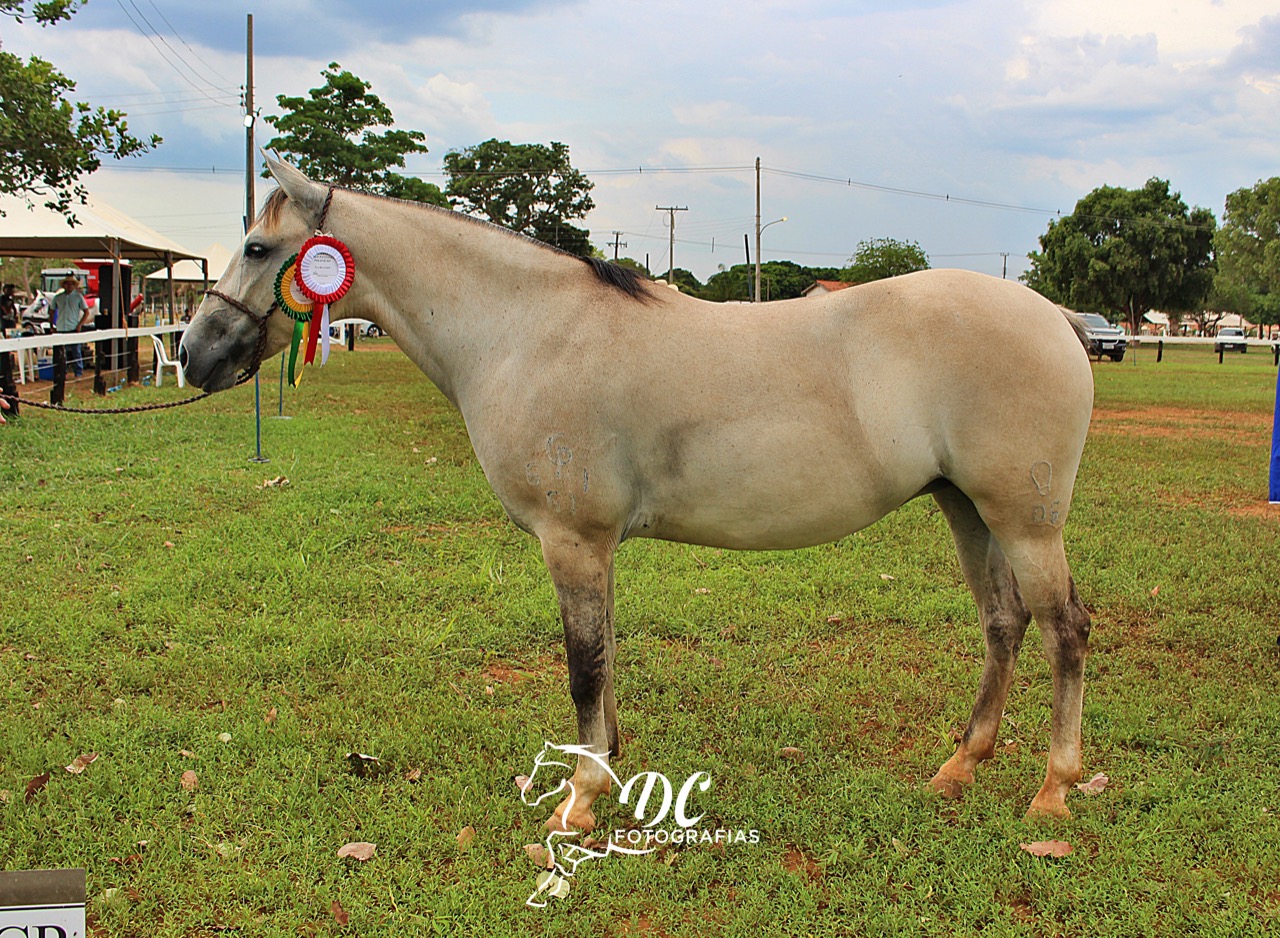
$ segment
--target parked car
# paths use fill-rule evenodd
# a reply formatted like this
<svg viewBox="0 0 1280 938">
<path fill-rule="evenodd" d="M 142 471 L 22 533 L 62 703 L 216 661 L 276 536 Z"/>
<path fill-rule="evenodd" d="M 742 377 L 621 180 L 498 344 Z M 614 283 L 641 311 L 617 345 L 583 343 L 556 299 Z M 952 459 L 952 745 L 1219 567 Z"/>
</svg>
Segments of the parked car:
<svg viewBox="0 0 1280 938">
<path fill-rule="evenodd" d="M 1218 340 L 1214 346 L 1215 353 L 1237 351 L 1243 354 L 1248 351 L 1247 338 L 1241 328 L 1225 327 L 1218 330 L 1217 336 Z"/>
<path fill-rule="evenodd" d="M 1090 354 L 1100 358 L 1105 355 L 1118 362 L 1123 360 L 1127 347 L 1127 339 L 1125 333 L 1098 313 L 1082 313 L 1082 317 L 1085 322 Z"/>
</svg>

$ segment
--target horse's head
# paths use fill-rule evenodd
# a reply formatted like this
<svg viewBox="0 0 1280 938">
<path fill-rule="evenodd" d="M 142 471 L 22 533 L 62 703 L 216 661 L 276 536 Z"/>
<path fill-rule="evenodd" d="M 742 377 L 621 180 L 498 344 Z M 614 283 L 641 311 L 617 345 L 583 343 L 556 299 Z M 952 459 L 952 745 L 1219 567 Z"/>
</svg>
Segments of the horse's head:
<svg viewBox="0 0 1280 938">
<path fill-rule="evenodd" d="M 288 164 L 267 157 L 268 166 L 280 187 L 265 202 L 265 207 L 246 236 L 239 254 L 235 256 L 213 289 L 222 296 L 206 296 L 187 329 L 179 350 L 187 381 L 207 391 L 223 390 L 234 385 L 238 374 L 277 353 L 290 342 L 294 322 L 275 308 L 275 281 L 280 268 L 313 232 L 320 220 L 328 190 Z M 260 328 L 261 317 L 267 317 L 265 326 Z"/>
</svg>

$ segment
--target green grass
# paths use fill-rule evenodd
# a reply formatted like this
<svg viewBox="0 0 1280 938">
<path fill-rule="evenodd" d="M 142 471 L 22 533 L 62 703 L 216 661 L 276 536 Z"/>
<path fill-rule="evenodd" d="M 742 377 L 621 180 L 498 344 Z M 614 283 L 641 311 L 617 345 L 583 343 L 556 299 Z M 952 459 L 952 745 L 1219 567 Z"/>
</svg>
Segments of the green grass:
<svg viewBox="0 0 1280 938">
<path fill-rule="evenodd" d="M 938 802 L 920 787 L 952 750 L 975 693 L 983 642 L 941 516 L 923 499 L 841 543 L 793 553 L 738 553 L 638 541 L 618 555 L 619 704 L 624 743 L 620 774 L 711 772 L 714 786 L 695 803 L 710 825 L 759 829 L 761 844 L 686 848 L 583 864 L 568 896 L 542 912 L 524 907 L 535 877 L 521 845 L 541 840 L 543 813 L 521 806 L 511 776 L 527 772 L 544 739 L 573 742 L 574 723 L 554 598 L 536 543 L 507 522 L 473 458 L 459 417 L 398 353 L 340 354 L 285 398 L 291 421 L 264 420 L 265 467 L 253 465 L 252 389 L 242 388 L 189 408 L 126 418 L 75 418 L 30 410 L 0 432 L 0 597 L 0 868 L 86 867 L 95 933 L 110 936 L 499 934 L 562 935 L 1266 935 L 1280 927 L 1280 718 L 1275 590 L 1280 514 L 1264 505 L 1274 374 L 1268 355 L 1217 357 L 1183 348 L 1095 366 L 1098 408 L 1067 533 L 1074 574 L 1095 621 L 1084 708 L 1085 769 L 1112 777 L 1103 795 L 1071 797 L 1072 821 L 1028 826 L 1021 818 L 1043 775 L 1051 685 L 1034 629 L 1023 652 L 998 755 L 961 802 Z M 1020 841 L 1067 839 L 1075 851 L 1061 860 L 1031 858 Z M 380 757 L 389 771 L 360 779 L 344 757 L 353 749 Z M 356 839 L 379 845 L 370 863 L 337 859 L 337 848 Z M 168 388 L 122 392 L 119 398 L 149 402 L 186 393 Z M 101 755 L 78 777 L 61 768 L 84 751 Z M 624 826 L 624 809 L 601 806 L 604 827 Z M 27 782 L 47 771 L 51 781 L 27 802 Z M 465 852 L 455 838 L 469 824 L 477 836 Z M 194 793 L 179 784 L 187 769 L 199 775 Z M 778 756 L 789 745 L 805 753 L 803 763 Z M 351 915 L 345 928 L 334 920 L 335 900 Z"/>
</svg>

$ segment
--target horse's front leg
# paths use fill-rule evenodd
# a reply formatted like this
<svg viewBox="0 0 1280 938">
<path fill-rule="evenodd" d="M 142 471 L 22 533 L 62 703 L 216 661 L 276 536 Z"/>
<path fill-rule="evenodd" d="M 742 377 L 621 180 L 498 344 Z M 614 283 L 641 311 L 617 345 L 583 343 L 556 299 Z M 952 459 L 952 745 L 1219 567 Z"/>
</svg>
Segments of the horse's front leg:
<svg viewBox="0 0 1280 938">
<path fill-rule="evenodd" d="M 579 744 L 590 751 L 579 755 L 570 793 L 547 822 L 549 829 L 591 831 L 596 824 L 592 806 L 597 797 L 610 789 L 609 753 L 616 741 L 616 724 L 610 731 L 610 721 L 615 718 L 611 691 L 612 637 L 612 571 L 614 544 L 589 540 L 581 534 L 560 533 L 542 538 L 543 555 L 557 592 L 565 634 L 570 690 L 577 714 Z"/>
</svg>

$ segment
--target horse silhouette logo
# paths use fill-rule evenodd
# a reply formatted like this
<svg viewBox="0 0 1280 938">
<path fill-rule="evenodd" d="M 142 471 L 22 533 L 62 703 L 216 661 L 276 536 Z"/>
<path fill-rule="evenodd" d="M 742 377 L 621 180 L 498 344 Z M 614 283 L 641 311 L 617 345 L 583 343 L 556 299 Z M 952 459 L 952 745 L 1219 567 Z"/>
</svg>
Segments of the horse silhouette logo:
<svg viewBox="0 0 1280 938">
<path fill-rule="evenodd" d="M 536 889 L 525 902 L 530 907 L 545 908 L 549 897 L 562 897 L 568 894 L 570 880 L 577 872 L 579 866 L 588 860 L 605 858 L 610 854 L 641 855 L 653 852 L 656 848 L 638 849 L 620 846 L 610 838 L 600 845 L 586 846 L 576 840 L 580 835 L 576 831 L 551 829 L 543 843 L 546 852 L 544 862 L 552 864 L 538 875 Z M 629 783 L 624 784 L 608 765 L 607 759 L 583 745 L 559 745 L 544 741 L 544 748 L 535 755 L 533 767 L 528 776 L 517 777 L 516 782 L 521 794 L 521 800 L 526 806 L 536 807 L 546 800 L 566 792 L 569 802 L 566 815 L 576 799 L 577 793 L 571 778 L 574 770 L 573 763 L 579 756 L 589 758 L 607 772 L 617 791 L 629 791 Z"/>
</svg>

